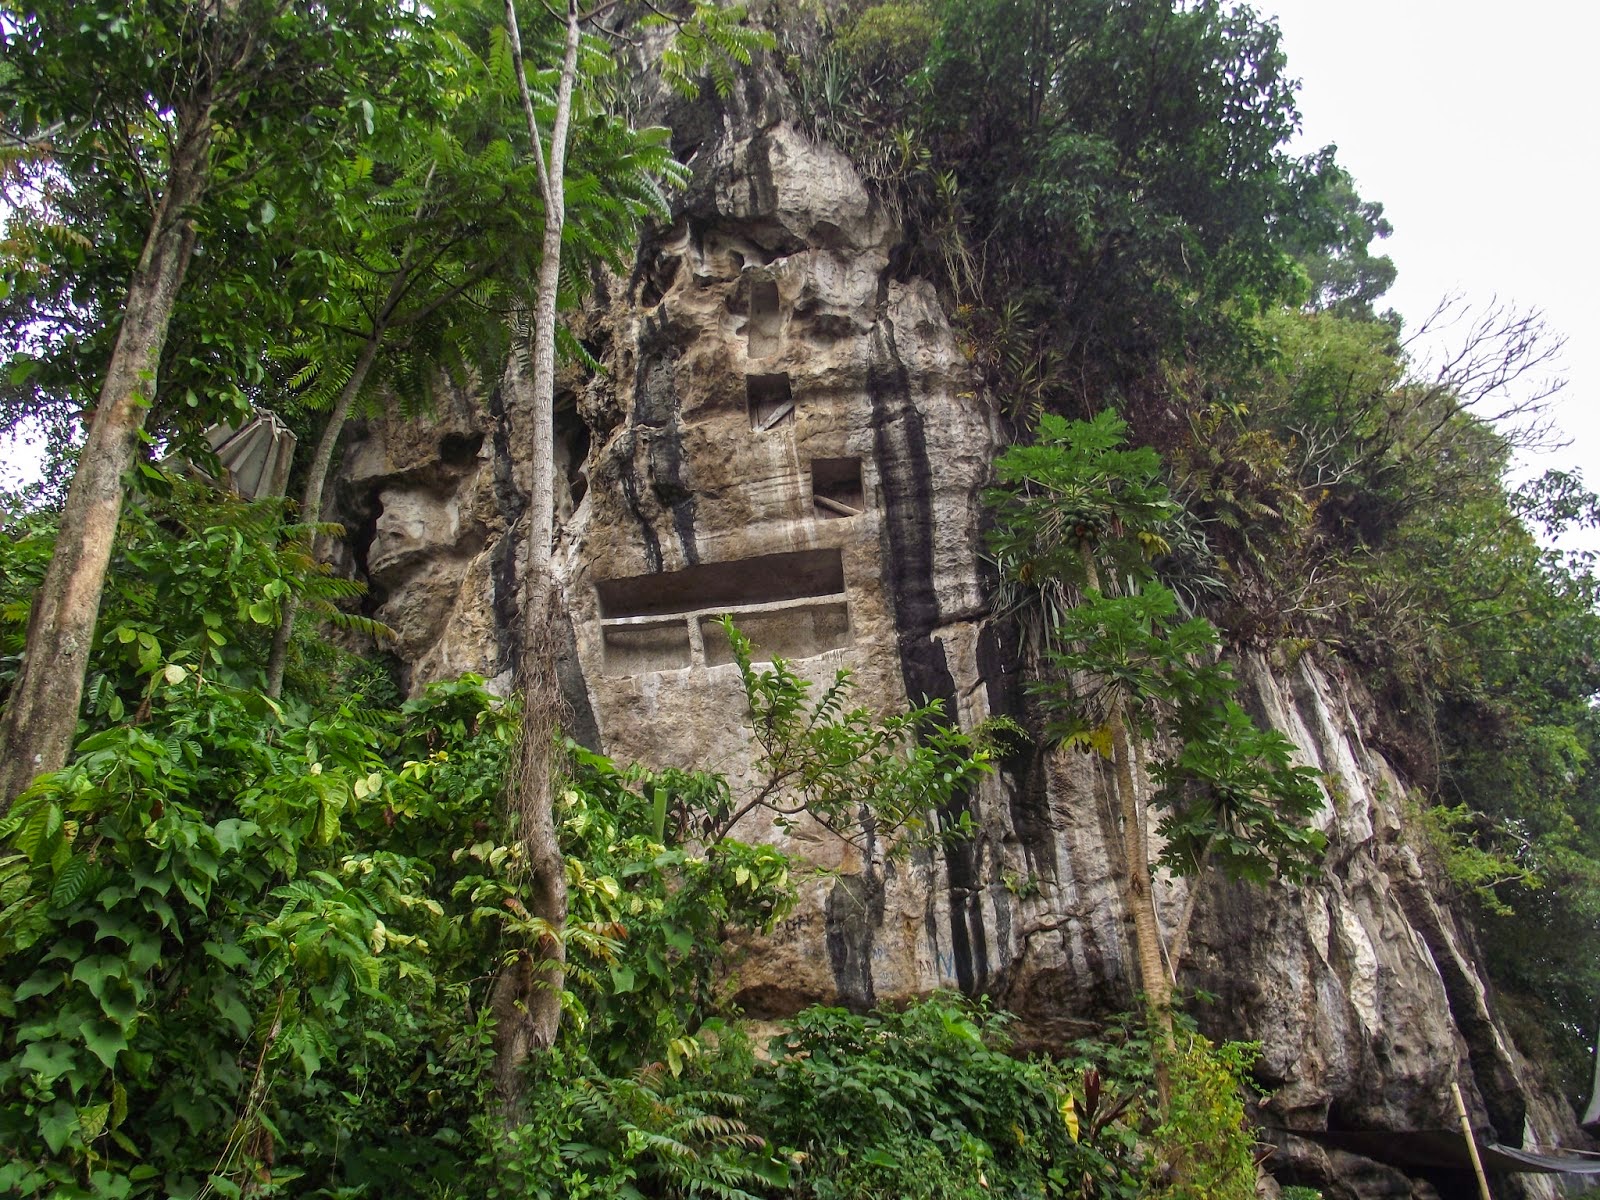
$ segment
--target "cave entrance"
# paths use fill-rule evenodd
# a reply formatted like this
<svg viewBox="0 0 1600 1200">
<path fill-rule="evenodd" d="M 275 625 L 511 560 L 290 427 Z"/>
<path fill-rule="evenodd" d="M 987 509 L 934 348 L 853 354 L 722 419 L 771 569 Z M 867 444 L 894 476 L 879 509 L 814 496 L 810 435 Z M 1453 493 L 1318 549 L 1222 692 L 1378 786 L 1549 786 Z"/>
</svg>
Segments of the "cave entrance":
<svg viewBox="0 0 1600 1200">
<path fill-rule="evenodd" d="M 746 375 L 747 402 L 751 429 L 758 432 L 769 430 L 781 424 L 793 423 L 795 405 L 788 373 Z"/>
<path fill-rule="evenodd" d="M 824 519 L 841 519 L 860 515 L 865 509 L 861 459 L 856 457 L 817 459 L 812 461 L 812 495 L 817 517 Z"/>
<path fill-rule="evenodd" d="M 627 675 L 725 664 L 734 660 L 718 622 L 724 614 L 731 615 L 761 660 L 809 658 L 850 644 L 851 635 L 840 550 L 834 549 L 782 553 L 720 563 L 703 564 L 678 571 L 608 580 L 597 585 L 607 675 Z"/>
</svg>

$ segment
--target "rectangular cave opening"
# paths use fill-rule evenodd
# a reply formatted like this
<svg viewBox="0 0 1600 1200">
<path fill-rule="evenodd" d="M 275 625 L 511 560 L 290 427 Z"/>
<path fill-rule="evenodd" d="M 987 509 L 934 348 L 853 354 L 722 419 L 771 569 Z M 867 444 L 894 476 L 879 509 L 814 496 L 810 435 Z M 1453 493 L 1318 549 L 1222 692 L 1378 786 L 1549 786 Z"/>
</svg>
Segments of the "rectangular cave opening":
<svg viewBox="0 0 1600 1200">
<path fill-rule="evenodd" d="M 817 517 L 825 519 L 840 519 L 859 515 L 865 508 L 865 499 L 861 459 L 857 457 L 817 459 L 812 461 L 812 495 Z"/>
<path fill-rule="evenodd" d="M 604 667 L 607 674 L 621 675 L 646 673 L 686 668 L 694 664 L 688 630 L 682 619 L 669 618 L 664 620 L 631 622 L 608 627 L 604 631 Z"/>
<path fill-rule="evenodd" d="M 754 374 L 746 376 L 747 402 L 751 429 L 760 432 L 793 421 L 795 404 L 788 373 Z"/>
<path fill-rule="evenodd" d="M 839 549 L 787 552 L 729 561 L 702 564 L 677 571 L 601 581 L 597 585 L 602 620 L 708 611 L 722 612 L 747 606 L 835 595 L 844 592 L 842 558 Z"/>
<path fill-rule="evenodd" d="M 615 675 L 641 674 L 699 665 L 715 666 L 732 661 L 731 650 L 718 622 L 728 613 L 752 641 L 759 657 L 805 658 L 850 644 L 850 627 L 841 552 L 831 549 L 787 552 L 725 562 L 702 564 L 682 570 L 601 581 L 597 584 L 606 674 Z"/>
<path fill-rule="evenodd" d="M 769 279 L 756 279 L 751 284 L 747 328 L 747 356 L 752 359 L 768 357 L 777 352 L 781 320 L 779 294 L 776 282 Z"/>
<path fill-rule="evenodd" d="M 839 600 L 733 615 L 739 630 L 751 640 L 756 661 L 770 661 L 775 658 L 796 659 L 811 657 L 849 644 L 849 622 L 846 602 Z M 713 666 L 734 662 L 731 646 L 720 624 L 720 616 L 704 616 L 700 620 L 706 665 Z"/>
</svg>

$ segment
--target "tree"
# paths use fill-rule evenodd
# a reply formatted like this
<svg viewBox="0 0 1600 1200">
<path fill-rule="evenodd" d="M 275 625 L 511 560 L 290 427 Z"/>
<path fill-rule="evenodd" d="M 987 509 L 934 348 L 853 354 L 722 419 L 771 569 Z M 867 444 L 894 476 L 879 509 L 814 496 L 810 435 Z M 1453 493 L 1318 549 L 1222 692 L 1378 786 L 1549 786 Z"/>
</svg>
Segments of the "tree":
<svg viewBox="0 0 1600 1200">
<path fill-rule="evenodd" d="M 559 1025 L 564 953 L 561 931 L 566 917 L 565 869 L 554 824 L 554 754 L 559 700 L 551 612 L 558 599 L 551 572 L 554 508 L 553 406 L 558 304 L 567 216 L 567 165 L 575 102 L 586 102 L 579 76 L 610 59 L 594 48 L 584 63 L 582 27 L 613 9 L 615 0 L 585 11 L 576 0 L 568 0 L 560 24 L 560 68 L 545 74 L 540 84 L 553 87 L 542 116 L 529 80 L 515 0 L 506 0 L 505 31 L 544 208 L 544 228 L 531 312 L 512 314 L 512 347 L 502 381 L 508 393 L 531 420 L 530 457 L 534 465 L 529 496 L 517 675 L 523 699 L 520 752 L 509 795 L 521 826 L 530 890 L 530 911 L 546 930 L 534 952 L 523 951 L 496 988 L 497 1090 L 510 1113 L 521 1095 L 519 1071 L 532 1052 L 552 1045 Z M 727 78 L 725 59 L 747 63 L 761 36 L 737 28 L 744 11 L 695 0 L 688 18 L 659 17 L 681 36 L 662 53 L 667 80 L 689 87 L 693 65 L 724 64 L 714 77 Z M 663 131 L 633 131 L 637 149 L 609 179 L 618 188 L 613 235 L 628 232 L 661 201 L 651 182 L 671 161 Z M 626 244 L 618 237 L 606 244 L 619 256 Z"/>
<path fill-rule="evenodd" d="M 416 69 L 435 82 L 424 103 L 384 114 L 383 146 L 360 149 L 313 204 L 303 204 L 290 271 L 306 276 L 307 303 L 283 352 L 294 369 L 286 385 L 292 405 L 327 412 L 306 472 L 299 511 L 308 526 L 320 520 L 324 492 L 340 437 L 364 396 L 387 393 L 407 416 L 426 406 L 438 377 L 450 376 L 461 383 L 492 373 L 504 359 L 503 298 L 517 291 L 542 231 L 541 213 L 524 200 L 536 183 L 511 149 L 510 113 L 490 67 L 453 28 L 435 28 L 419 39 Z M 280 696 L 296 615 L 291 603 L 282 614 L 268 670 L 267 694 Z"/>
<path fill-rule="evenodd" d="M 969 734 L 951 726 L 938 700 L 884 717 L 848 704 L 853 686 L 850 672 L 842 668 L 814 700 L 809 695 L 812 685 L 780 658 L 767 667 L 756 665 L 752 644 L 725 615 L 721 623 L 740 673 L 756 754 L 754 768 L 759 784 L 735 803 L 731 798 L 707 816 L 702 832 L 708 843 L 724 838 L 745 816 L 761 810 L 782 826 L 804 814 L 870 857 L 873 837 L 908 847 L 921 841 L 957 841 L 971 835 L 971 828 L 929 829 L 928 814 L 943 811 L 953 796 L 967 790 L 992 769 L 992 745 L 997 736 L 1015 731 L 1007 721 L 992 721 Z"/>
<path fill-rule="evenodd" d="M 1162 358 L 1229 351 L 1239 343 L 1243 317 L 1302 288 L 1293 264 L 1280 248 L 1284 229 L 1300 227 L 1320 178 L 1282 150 L 1299 122 L 1277 27 L 1249 9 L 1208 1 L 1179 5 L 1166 0 L 945 0 L 932 6 L 942 26 L 928 55 L 917 123 L 939 169 L 952 172 L 975 260 L 983 264 L 978 300 L 997 312 L 1012 300 L 1023 305 L 1058 364 L 1052 401 L 1094 410 L 1097 386 L 1128 387 L 1147 379 Z"/>
<path fill-rule="evenodd" d="M 147 198 L 141 251 L 128 278 L 115 340 L 65 505 L 52 563 L 35 598 L 23 666 L 0 724 L 0 805 L 6 806 L 36 775 L 63 765 L 75 729 L 89 647 L 123 496 L 123 476 L 133 463 L 148 415 L 157 398 L 163 351 L 181 288 L 194 255 L 204 203 L 219 179 L 242 178 L 261 168 L 267 152 L 259 134 L 271 129 L 278 162 L 316 159 L 305 143 L 346 122 L 352 102 L 371 110 L 369 71 L 375 57 L 388 59 L 415 16 L 409 5 L 368 0 L 334 9 L 287 0 L 198 1 L 86 12 L 75 4 L 38 5 L 4 15 L 10 74 L 4 82 L 13 143 L 50 150 L 52 162 L 69 179 Z"/>
<path fill-rule="evenodd" d="M 1214 658 L 1220 638 L 1204 617 L 1183 619 L 1176 598 L 1147 565 L 1149 554 L 1165 546 L 1159 531 L 1176 510 L 1159 479 L 1160 460 L 1149 448 L 1124 448 L 1124 423 L 1109 411 L 1086 423 L 1044 416 L 1034 445 L 1012 447 L 996 461 L 1000 486 L 989 494 L 999 518 L 990 545 L 1009 580 L 1031 587 L 1068 581 L 1076 585 L 1077 602 L 1056 612 L 1046 657 L 1053 670 L 1034 686 L 1052 720 L 1047 732 L 1056 742 L 1094 752 L 1111 762 L 1139 976 L 1150 1019 L 1167 1053 L 1172 1051 L 1172 993 L 1192 908 L 1185 911 L 1172 945 L 1164 945 L 1155 908 L 1146 818 L 1149 805 L 1162 811 L 1163 865 L 1176 874 L 1197 875 L 1214 863 L 1231 877 L 1264 880 L 1274 869 L 1291 874 L 1309 872 L 1325 840 L 1303 822 L 1323 804 L 1314 769 L 1291 765 L 1291 747 L 1279 732 L 1258 730 L 1229 694 L 1234 686 L 1227 668 Z M 1153 768 L 1160 790 L 1147 800 L 1143 750 L 1158 734 L 1178 750 Z M 1168 1079 L 1158 1058 L 1157 1081 L 1165 1103 Z"/>
</svg>

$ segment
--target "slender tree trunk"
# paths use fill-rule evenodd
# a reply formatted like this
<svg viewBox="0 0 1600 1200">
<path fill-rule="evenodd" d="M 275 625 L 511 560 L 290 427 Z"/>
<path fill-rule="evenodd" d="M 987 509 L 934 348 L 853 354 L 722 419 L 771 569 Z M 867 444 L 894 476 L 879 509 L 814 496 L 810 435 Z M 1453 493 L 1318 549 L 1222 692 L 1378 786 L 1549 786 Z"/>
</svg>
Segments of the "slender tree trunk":
<svg viewBox="0 0 1600 1200">
<path fill-rule="evenodd" d="M 521 1070 L 532 1053 L 552 1046 L 559 1028 L 561 991 L 564 985 L 564 927 L 567 915 L 565 868 L 554 820 L 554 741 L 559 700 L 555 670 L 552 613 L 556 600 L 551 561 L 554 511 L 553 407 L 555 363 L 555 326 L 564 220 L 564 169 L 580 36 L 578 7 L 568 0 L 565 45 L 547 158 L 526 78 L 514 0 L 506 0 L 506 16 L 514 63 L 545 202 L 545 224 L 532 321 L 531 379 L 523 356 L 516 320 L 505 382 L 512 401 L 525 410 L 531 423 L 531 473 L 519 669 L 523 702 L 519 762 L 508 801 L 519 822 L 528 880 L 528 913 L 546 927 L 534 948 L 519 951 L 516 963 L 497 980 L 493 1002 L 497 1017 L 495 1087 L 508 1121 L 517 1119 L 523 1104 Z"/>
<path fill-rule="evenodd" d="M 1194 914 L 1200 897 L 1209 878 L 1207 871 L 1215 843 L 1215 836 L 1208 840 L 1194 872 L 1189 877 L 1189 887 L 1169 949 L 1168 959 L 1171 981 L 1176 988 L 1180 969 L 1187 950 L 1187 944 Z"/>
<path fill-rule="evenodd" d="M 121 326 L 62 515 L 52 559 L 32 607 L 22 664 L 0 727 L 0 816 L 38 774 L 63 767 L 75 734 L 90 649 L 123 498 L 123 477 L 134 461 L 139 435 L 156 395 L 157 374 L 172 315 L 193 248 L 192 210 L 203 196 L 209 181 L 209 152 L 213 129 L 209 98 L 180 113 L 166 185 L 129 286 Z"/>
<path fill-rule="evenodd" d="M 386 330 L 386 314 L 382 314 L 368 337 L 325 425 L 311 464 L 301 499 L 299 517 L 302 524 L 313 525 L 320 520 L 324 492 L 334 453 L 346 422 L 381 347 Z M 292 594 L 285 601 L 282 616 L 275 634 L 267 669 L 266 693 L 273 699 L 280 698 L 290 643 L 299 606 L 297 597 Z M 315 548 L 315 534 L 310 532 L 303 537 L 308 553 Z M 404 278 L 401 274 L 391 288 L 391 300 L 395 299 Z"/>
<path fill-rule="evenodd" d="M 1156 1048 L 1154 1067 L 1158 1093 L 1163 1110 L 1167 1106 L 1170 1090 L 1167 1060 L 1175 1047 L 1171 1009 L 1172 985 L 1163 960 L 1162 940 L 1154 902 L 1152 876 L 1134 772 L 1134 759 L 1131 738 L 1120 699 L 1107 715 L 1114 756 L 1116 788 L 1136 956 L 1153 1033 L 1159 1033 L 1162 1044 Z M 1088 541 L 1081 541 L 1080 556 L 1088 587 L 1100 591 L 1099 576 Z"/>
</svg>

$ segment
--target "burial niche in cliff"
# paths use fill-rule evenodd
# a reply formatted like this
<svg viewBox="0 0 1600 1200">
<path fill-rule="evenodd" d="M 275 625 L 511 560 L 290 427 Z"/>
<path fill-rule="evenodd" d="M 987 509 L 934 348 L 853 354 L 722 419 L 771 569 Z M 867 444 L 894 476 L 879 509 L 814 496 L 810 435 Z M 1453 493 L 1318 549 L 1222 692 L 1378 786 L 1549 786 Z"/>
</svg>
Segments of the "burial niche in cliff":
<svg viewBox="0 0 1600 1200">
<path fill-rule="evenodd" d="M 727 613 L 754 644 L 757 658 L 805 658 L 845 646 L 851 638 L 840 551 L 833 549 L 783 553 L 690 567 L 683 570 L 608 580 L 597 583 L 607 675 L 628 675 L 732 662 L 732 654 L 718 622 Z"/>
<path fill-rule="evenodd" d="M 769 279 L 758 279 L 751 282 L 747 327 L 747 356 L 751 359 L 767 358 L 778 351 L 781 323 L 780 300 L 776 283 Z"/>
<path fill-rule="evenodd" d="M 793 420 L 795 404 L 788 373 L 771 374 L 754 374 L 746 376 L 747 400 L 751 429 L 757 431 L 765 431 Z"/>
<path fill-rule="evenodd" d="M 865 509 L 861 459 L 856 457 L 844 458 L 814 459 L 811 465 L 813 503 L 817 517 L 824 519 L 841 519 L 859 515 Z"/>
</svg>

